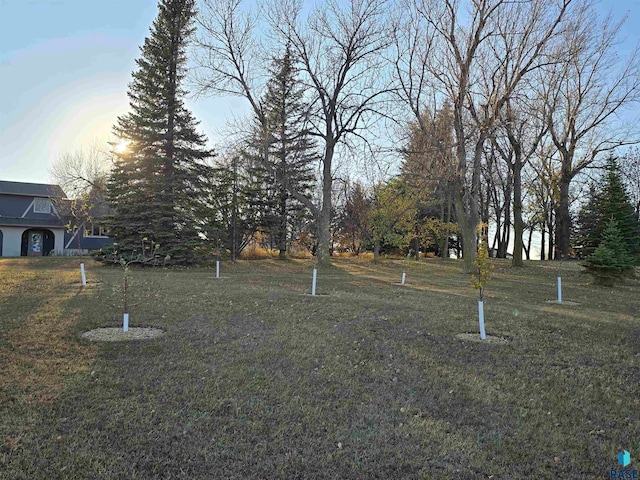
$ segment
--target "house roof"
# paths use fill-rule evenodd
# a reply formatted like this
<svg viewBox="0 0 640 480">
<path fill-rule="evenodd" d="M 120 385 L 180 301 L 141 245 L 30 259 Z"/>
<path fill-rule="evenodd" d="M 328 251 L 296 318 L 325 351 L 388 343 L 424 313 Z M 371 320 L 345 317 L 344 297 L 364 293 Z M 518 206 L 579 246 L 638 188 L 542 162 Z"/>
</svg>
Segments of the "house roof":
<svg viewBox="0 0 640 480">
<path fill-rule="evenodd" d="M 65 228 L 65 224 L 59 218 L 43 219 L 22 218 L 18 218 L 0 217 L 0 226 L 36 227 L 64 228 Z"/>
<path fill-rule="evenodd" d="M 4 181 L 0 181 L 0 194 L 16 195 L 37 197 L 67 198 L 61 187 L 57 185 L 31 183 Z"/>
</svg>

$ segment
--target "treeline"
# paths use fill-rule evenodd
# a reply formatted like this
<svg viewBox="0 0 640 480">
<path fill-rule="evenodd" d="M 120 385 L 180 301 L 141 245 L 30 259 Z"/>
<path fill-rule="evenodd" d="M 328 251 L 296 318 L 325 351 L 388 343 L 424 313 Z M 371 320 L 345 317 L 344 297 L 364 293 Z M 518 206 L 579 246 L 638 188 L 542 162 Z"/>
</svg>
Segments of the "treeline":
<svg viewBox="0 0 640 480">
<path fill-rule="evenodd" d="M 533 232 L 542 234 L 542 257 L 560 259 L 576 255 L 579 205 L 588 201 L 584 193 L 608 158 L 618 154 L 621 179 L 627 178 L 632 202 L 638 205 L 637 176 L 624 177 L 637 163 L 638 153 L 618 150 L 639 140 L 635 123 L 621 120 L 640 99 L 639 53 L 635 48 L 623 59 L 618 51 L 622 23 L 600 15 L 590 0 L 463 1 L 451 0 L 355 0 L 323 3 L 311 8 L 292 0 L 271 2 L 254 11 L 238 0 L 163 0 L 129 87 L 131 111 L 119 119 L 113 133 L 128 146 L 113 152 L 116 161 L 106 189 L 113 212 L 109 225 L 117 243 L 114 255 L 142 255 L 148 247 L 155 257 L 173 263 L 194 263 L 201 257 L 228 251 L 233 258 L 256 238 L 285 255 L 292 245 L 310 250 L 326 263 L 332 251 L 397 250 L 407 253 L 430 250 L 445 257 L 452 250 L 463 256 L 466 271 L 471 271 L 477 250 L 477 227 L 481 222 L 493 226 L 489 246 L 502 258 L 512 242 L 514 266 L 531 255 Z M 212 151 L 184 103 L 187 83 L 198 95 L 239 96 L 251 107 L 251 118 L 238 125 L 226 144 Z M 377 163 L 396 159 L 397 174 L 382 181 L 351 182 L 355 158 L 370 172 Z M 378 136 L 383 131 L 395 133 L 385 140 Z"/>
</svg>

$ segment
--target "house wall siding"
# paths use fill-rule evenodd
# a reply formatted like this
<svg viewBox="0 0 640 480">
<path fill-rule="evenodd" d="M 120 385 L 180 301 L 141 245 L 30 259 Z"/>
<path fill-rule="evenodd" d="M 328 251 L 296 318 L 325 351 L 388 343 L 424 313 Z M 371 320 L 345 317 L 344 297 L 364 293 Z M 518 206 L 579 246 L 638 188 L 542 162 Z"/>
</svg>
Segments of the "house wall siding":
<svg viewBox="0 0 640 480">
<path fill-rule="evenodd" d="M 113 243 L 113 238 L 104 236 L 105 237 L 85 237 L 81 235 L 85 228 L 81 228 L 78 232 L 66 232 L 65 235 L 64 245 L 67 250 L 97 250 Z"/>
<path fill-rule="evenodd" d="M 54 251 L 56 255 L 62 255 L 64 251 L 64 236 L 65 230 L 66 229 L 63 228 L 59 229 L 51 229 L 55 236 L 55 244 Z"/>
<path fill-rule="evenodd" d="M 2 253 L 3 257 L 13 257 L 20 256 L 21 250 L 21 246 L 22 236 L 23 232 L 28 229 L 22 227 L 2 227 L 3 235 L 3 246 Z"/>
<path fill-rule="evenodd" d="M 19 257 L 21 253 L 22 234 L 30 228 L 20 227 L 12 227 L 2 226 L 1 229 L 3 234 L 2 239 L 3 244 L 2 249 L 2 257 Z M 54 251 L 56 255 L 62 255 L 64 248 L 64 229 L 46 228 L 55 234 Z M 34 228 L 38 230 L 42 228 Z"/>
<path fill-rule="evenodd" d="M 54 212 L 55 206 L 55 202 L 51 202 L 51 208 L 50 213 L 35 213 L 33 202 L 36 197 L 22 196 L 15 196 L 0 194 L 0 217 L 21 218 L 40 220 L 45 220 L 58 219 Z"/>
</svg>

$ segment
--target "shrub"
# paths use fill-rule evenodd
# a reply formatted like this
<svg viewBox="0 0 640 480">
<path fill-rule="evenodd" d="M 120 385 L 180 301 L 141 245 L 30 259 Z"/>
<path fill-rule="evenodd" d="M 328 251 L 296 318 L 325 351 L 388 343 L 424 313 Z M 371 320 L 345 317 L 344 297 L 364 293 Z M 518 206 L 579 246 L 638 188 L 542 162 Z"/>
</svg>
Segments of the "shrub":
<svg viewBox="0 0 640 480">
<path fill-rule="evenodd" d="M 263 247 L 252 246 L 240 252 L 238 258 L 245 260 L 256 260 L 272 258 L 279 258 L 279 250 L 264 249 Z"/>
<path fill-rule="evenodd" d="M 264 259 L 269 258 L 268 251 L 260 247 L 256 247 L 252 246 L 244 250 L 239 254 L 238 258 L 245 260 L 251 260 Z"/>
<path fill-rule="evenodd" d="M 137 264 L 145 266 L 165 266 L 173 264 L 171 255 L 162 255 L 158 253 L 160 245 L 153 241 L 148 240 L 146 237 L 141 240 L 137 249 L 123 249 L 121 245 L 115 243 L 106 246 L 98 250 L 91 251 L 91 256 L 96 260 L 109 265 L 121 265 L 123 261 L 128 264 Z"/>
<path fill-rule="evenodd" d="M 602 241 L 593 253 L 587 257 L 584 265 L 588 273 L 592 275 L 596 284 L 607 286 L 612 286 L 626 275 L 633 274 L 634 269 L 635 259 L 630 252 L 620 229 L 615 219 L 611 218 L 606 225 L 602 235 Z"/>
<path fill-rule="evenodd" d="M 296 251 L 294 252 L 289 252 L 288 255 L 289 258 L 298 259 L 308 259 L 313 258 L 313 255 L 308 251 Z"/>
</svg>

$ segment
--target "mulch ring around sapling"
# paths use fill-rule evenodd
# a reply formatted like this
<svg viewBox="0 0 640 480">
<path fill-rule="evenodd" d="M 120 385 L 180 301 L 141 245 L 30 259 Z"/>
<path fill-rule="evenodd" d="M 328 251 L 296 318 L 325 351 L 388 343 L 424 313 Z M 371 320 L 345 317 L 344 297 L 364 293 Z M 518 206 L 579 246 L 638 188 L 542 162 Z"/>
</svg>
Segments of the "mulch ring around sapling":
<svg viewBox="0 0 640 480">
<path fill-rule="evenodd" d="M 99 285 L 103 282 L 97 281 L 86 281 L 85 285 L 82 284 L 82 282 L 78 282 L 70 283 L 69 286 L 74 287 L 94 287 Z"/>
<path fill-rule="evenodd" d="M 509 341 L 505 338 L 490 335 L 486 335 L 486 337 L 484 340 L 481 338 L 479 333 L 462 333 L 456 335 L 456 339 L 457 338 L 464 341 L 469 341 L 485 343 L 500 344 L 505 344 Z"/>
<path fill-rule="evenodd" d="M 91 330 L 82 334 L 82 337 L 92 341 L 102 341 L 111 342 L 122 341 L 143 340 L 152 339 L 164 335 L 165 331 L 159 328 L 147 327 L 130 327 L 127 332 L 123 331 L 122 327 L 105 327 Z"/>
</svg>

